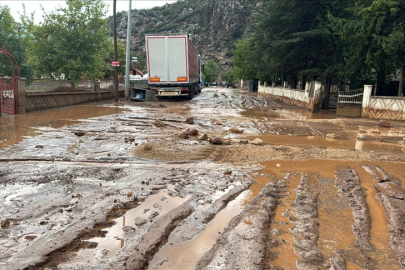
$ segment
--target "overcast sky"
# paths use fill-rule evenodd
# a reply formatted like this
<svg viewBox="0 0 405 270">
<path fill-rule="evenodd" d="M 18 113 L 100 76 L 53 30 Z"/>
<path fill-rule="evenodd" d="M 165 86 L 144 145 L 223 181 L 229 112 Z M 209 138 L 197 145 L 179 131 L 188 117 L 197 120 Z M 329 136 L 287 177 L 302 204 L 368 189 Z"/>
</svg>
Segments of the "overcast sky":
<svg viewBox="0 0 405 270">
<path fill-rule="evenodd" d="M 10 7 L 11 13 L 15 20 L 19 21 L 19 13 L 17 12 L 22 12 L 22 4 L 25 4 L 26 9 L 28 14 L 35 11 L 35 22 L 38 23 L 42 20 L 42 12 L 40 6 L 41 4 L 47 13 L 48 12 L 55 10 L 59 5 L 64 6 L 66 1 L 62 0 L 34 1 L 36 0 L 28 1 L 4 0 L 0 0 L 0 5 L 6 5 Z M 150 8 L 156 6 L 161 6 L 167 3 L 172 3 L 178 1 L 176 0 L 157 1 L 153 0 L 146 1 L 132 0 L 132 9 L 141 9 Z M 117 12 L 122 11 L 127 11 L 129 6 L 129 0 L 117 0 Z M 113 11 L 113 0 L 103 0 L 109 6 L 107 15 L 112 15 Z"/>
</svg>

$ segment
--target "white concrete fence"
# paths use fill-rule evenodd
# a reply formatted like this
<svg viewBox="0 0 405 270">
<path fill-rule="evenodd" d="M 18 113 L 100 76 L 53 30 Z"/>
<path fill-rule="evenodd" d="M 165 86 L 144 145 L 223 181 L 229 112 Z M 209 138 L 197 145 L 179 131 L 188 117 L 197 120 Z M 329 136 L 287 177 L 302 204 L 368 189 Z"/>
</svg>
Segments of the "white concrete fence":
<svg viewBox="0 0 405 270">
<path fill-rule="evenodd" d="M 320 82 L 306 83 L 305 90 L 301 90 L 286 88 L 287 84 L 285 83 L 285 87 L 277 87 L 267 86 L 267 84 L 261 85 L 259 81 L 259 87 L 258 91 L 260 95 L 261 94 L 268 95 L 281 100 L 286 103 L 292 104 L 309 109 L 310 111 L 314 112 L 319 110 L 320 102 L 320 98 L 322 90 L 322 85 Z"/>
<path fill-rule="evenodd" d="M 365 118 L 377 119 L 396 120 L 405 120 L 405 97 L 395 97 L 375 96 L 371 96 L 372 92 L 372 85 L 365 85 L 362 105 L 362 117 Z"/>
<path fill-rule="evenodd" d="M 359 103 L 359 109 L 361 109 L 361 117 L 364 118 L 378 119 L 395 120 L 405 120 L 405 97 L 394 97 L 372 96 L 372 85 L 365 85 L 364 88 L 363 98 L 361 108 Z M 312 113 L 318 111 L 320 106 L 320 99 L 323 88 L 321 82 L 306 83 L 305 90 L 301 90 L 286 88 L 287 84 L 283 87 L 273 87 L 266 84 L 262 85 L 261 86 L 259 81 L 259 86 L 258 90 L 259 94 L 268 95 L 274 98 L 281 100 L 286 103 L 295 105 L 309 109 Z"/>
</svg>

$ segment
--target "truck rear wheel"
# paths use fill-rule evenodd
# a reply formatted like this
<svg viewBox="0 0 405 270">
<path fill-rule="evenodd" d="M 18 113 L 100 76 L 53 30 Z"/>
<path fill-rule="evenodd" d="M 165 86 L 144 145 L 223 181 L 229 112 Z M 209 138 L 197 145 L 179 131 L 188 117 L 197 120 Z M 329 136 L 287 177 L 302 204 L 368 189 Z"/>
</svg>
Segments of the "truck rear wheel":
<svg viewBox="0 0 405 270">
<path fill-rule="evenodd" d="M 187 99 L 192 100 L 194 96 L 195 92 L 195 87 L 194 85 L 190 85 L 189 87 Z"/>
</svg>

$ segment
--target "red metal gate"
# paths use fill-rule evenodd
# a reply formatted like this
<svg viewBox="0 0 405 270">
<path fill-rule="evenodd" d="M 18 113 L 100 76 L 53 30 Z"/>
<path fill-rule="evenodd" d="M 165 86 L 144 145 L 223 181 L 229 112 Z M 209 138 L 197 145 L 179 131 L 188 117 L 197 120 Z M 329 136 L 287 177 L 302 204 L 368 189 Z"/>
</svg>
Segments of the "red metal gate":
<svg viewBox="0 0 405 270">
<path fill-rule="evenodd" d="M 0 108 L 1 114 L 11 115 L 18 114 L 18 77 L 10 78 L 5 77 L 3 78 L 0 77 Z"/>
<path fill-rule="evenodd" d="M 3 114 L 10 115 L 18 114 L 18 85 L 20 74 L 19 66 L 15 58 L 9 53 L 4 46 L 0 51 L 0 55 L 4 55 L 7 59 L 10 65 L 12 72 L 11 77 L 0 77 L 0 118 Z"/>
</svg>

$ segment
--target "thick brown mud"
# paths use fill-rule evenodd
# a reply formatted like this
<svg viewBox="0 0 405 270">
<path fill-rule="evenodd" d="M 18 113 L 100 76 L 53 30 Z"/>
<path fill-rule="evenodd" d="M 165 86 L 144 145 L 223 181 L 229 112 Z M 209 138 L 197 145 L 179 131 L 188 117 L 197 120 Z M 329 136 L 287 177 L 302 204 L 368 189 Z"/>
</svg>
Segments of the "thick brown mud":
<svg viewBox="0 0 405 270">
<path fill-rule="evenodd" d="M 271 220 L 278 203 L 278 201 L 271 194 L 275 192 L 277 198 L 280 191 L 277 183 L 269 183 L 264 188 L 256 198 L 256 199 L 247 205 L 241 214 L 232 219 L 225 231 L 219 236 L 217 241 L 213 248 L 204 255 L 198 263 L 196 269 L 235 269 L 239 268 L 248 269 L 264 269 L 269 256 L 267 244 L 270 233 L 268 229 Z M 255 215 L 252 217 L 252 212 Z"/>
<path fill-rule="evenodd" d="M 77 106 L 55 109 L 26 114 L 16 115 L 4 117 L 0 117 L 0 149 L 13 145 L 23 140 L 27 136 L 35 136 L 42 133 L 42 129 L 46 129 L 47 127 L 56 128 L 60 128 L 70 126 L 79 123 L 81 119 L 84 119 L 122 113 L 125 109 L 113 106 L 87 105 L 80 105 L 82 106 Z"/>
<path fill-rule="evenodd" d="M 292 179 L 288 184 L 287 196 L 282 198 L 271 227 L 284 231 L 280 237 L 286 243 L 275 249 L 271 249 L 278 255 L 269 263 L 274 267 L 284 267 L 294 269 L 305 266 L 305 260 L 295 252 L 300 253 L 294 241 L 293 227 L 296 217 L 292 215 L 295 209 L 292 205 L 297 200 L 296 192 L 301 175 L 291 176 L 297 172 L 306 173 L 310 180 L 311 196 L 317 195 L 317 216 L 313 220 L 312 226 L 305 228 L 313 228 L 309 231 L 315 233 L 314 228 L 318 226 L 319 237 L 317 243 L 322 257 L 315 257 L 311 263 L 322 269 L 356 269 L 401 269 L 397 258 L 390 244 L 386 217 L 382 206 L 375 197 L 376 191 L 373 185 L 369 185 L 371 177 L 363 168 L 363 164 L 372 164 L 365 162 L 340 162 L 329 160 L 313 160 L 304 162 L 278 161 L 262 163 L 266 168 L 261 172 L 267 175 L 288 176 Z M 358 207 L 352 208 L 348 203 L 339 202 L 339 190 L 335 185 L 335 174 L 349 166 L 354 167 L 353 172 L 358 172 L 359 182 L 362 186 L 366 200 L 366 204 L 370 209 L 370 217 Z M 364 239 L 370 243 L 372 250 L 362 249 L 358 243 L 355 223 L 356 209 L 360 223 L 365 222 L 365 226 L 370 228 L 369 238 L 365 233 Z M 379 163 L 377 164 L 386 171 L 399 169 L 401 164 Z M 264 183 L 262 176 L 256 178 L 258 182 Z M 298 242 L 308 244 L 301 236 Z M 316 246 L 313 242 L 312 250 L 316 250 Z M 310 210 L 315 208 L 306 207 Z M 301 254 L 305 259 L 305 254 Z M 271 177 L 266 180 L 270 181 Z"/>
<path fill-rule="evenodd" d="M 217 213 L 217 215 L 208 223 L 206 227 L 198 236 L 187 242 L 175 243 L 170 243 L 170 245 L 163 248 L 156 254 L 149 267 L 151 269 L 173 270 L 178 269 L 195 269 L 198 262 L 205 253 L 209 251 L 215 243 L 218 235 L 222 234 L 233 217 L 239 214 L 243 210 L 245 199 L 248 193 L 244 192 L 227 204 L 226 208 Z"/>
<path fill-rule="evenodd" d="M 1 133 L 0 184 L 0 210 L 0 269 L 10 269 L 119 269 L 402 269 L 404 257 L 403 234 L 405 159 L 403 143 L 405 123 L 392 121 L 392 128 L 380 128 L 377 120 L 359 119 L 340 119 L 326 113 L 314 115 L 295 107 L 245 91 L 219 88 L 205 90 L 191 101 L 181 100 L 165 100 L 156 102 L 105 104 L 101 106 L 80 106 L 62 110 L 62 116 L 51 112 L 49 118 L 28 115 L 12 133 Z M 9 130 L 4 122 L 15 118 L 2 118 L 2 131 Z M 184 136 L 186 130 L 193 130 L 193 135 Z"/>
<path fill-rule="evenodd" d="M 358 245 L 362 248 L 368 250 L 372 250 L 372 247 L 370 243 L 370 230 L 371 224 L 369 211 L 368 206 L 365 199 L 365 193 L 363 189 L 360 184 L 360 181 L 356 173 L 353 168 L 349 168 L 345 169 L 339 170 L 336 173 L 336 177 L 335 184 L 339 191 L 339 195 L 341 200 L 347 202 L 341 202 L 349 204 L 352 209 L 353 217 L 355 221 L 352 228 L 356 236 L 356 240 Z"/>
</svg>

